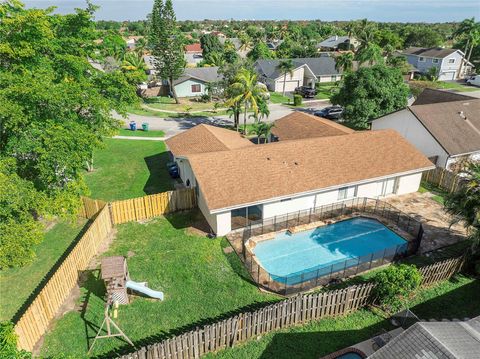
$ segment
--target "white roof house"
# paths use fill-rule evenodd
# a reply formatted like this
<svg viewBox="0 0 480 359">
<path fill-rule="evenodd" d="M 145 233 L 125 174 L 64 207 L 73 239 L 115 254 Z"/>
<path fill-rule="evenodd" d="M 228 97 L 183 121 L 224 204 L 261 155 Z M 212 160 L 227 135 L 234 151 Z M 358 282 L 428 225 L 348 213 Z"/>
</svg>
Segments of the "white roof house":
<svg viewBox="0 0 480 359">
<path fill-rule="evenodd" d="M 179 167 L 183 182 L 196 189 L 199 207 L 214 232 L 218 235 L 225 235 L 235 227 L 234 218 L 241 217 L 249 218 L 249 213 L 266 218 L 312 208 L 354 197 L 380 197 L 418 191 L 422 172 L 434 167 L 429 160 L 393 130 L 356 132 L 341 131 L 336 123 L 334 131 L 312 131 L 316 137 L 294 139 L 254 146 L 236 132 L 205 125 L 198 126 L 165 141 Z M 326 121 L 317 121 L 316 126 L 325 128 L 332 126 Z M 290 121 L 298 121 L 297 116 Z M 312 115 L 300 114 L 307 117 Z"/>
</svg>

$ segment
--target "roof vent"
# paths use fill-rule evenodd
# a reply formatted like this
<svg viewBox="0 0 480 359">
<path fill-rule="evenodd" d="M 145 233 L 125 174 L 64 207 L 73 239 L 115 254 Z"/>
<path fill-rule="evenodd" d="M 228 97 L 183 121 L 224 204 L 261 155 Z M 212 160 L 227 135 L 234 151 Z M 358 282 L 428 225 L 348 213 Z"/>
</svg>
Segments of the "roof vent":
<svg viewBox="0 0 480 359">
<path fill-rule="evenodd" d="M 270 157 L 265 158 L 268 160 L 270 160 Z"/>
<path fill-rule="evenodd" d="M 298 165 L 298 162 L 294 162 L 295 165 Z"/>
<path fill-rule="evenodd" d="M 459 114 L 462 119 L 467 120 L 467 116 L 465 115 L 464 111 L 460 111 Z"/>
</svg>

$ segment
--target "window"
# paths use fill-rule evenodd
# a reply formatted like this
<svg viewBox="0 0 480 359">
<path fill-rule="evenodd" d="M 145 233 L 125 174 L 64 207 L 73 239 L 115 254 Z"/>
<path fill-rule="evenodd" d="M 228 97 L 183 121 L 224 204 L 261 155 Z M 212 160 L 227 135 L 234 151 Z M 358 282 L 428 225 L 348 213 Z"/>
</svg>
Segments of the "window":
<svg viewBox="0 0 480 359">
<path fill-rule="evenodd" d="M 347 195 L 348 187 L 343 187 L 345 188 L 340 188 L 338 194 L 338 200 L 342 200 L 347 198 Z"/>
<path fill-rule="evenodd" d="M 338 200 L 343 200 L 356 197 L 357 195 L 358 186 L 351 186 L 349 187 L 344 187 L 339 189 L 338 196 Z"/>
<path fill-rule="evenodd" d="M 193 84 L 195 85 L 191 85 L 191 89 L 192 93 L 197 93 L 201 92 L 201 85 L 199 84 Z"/>
<path fill-rule="evenodd" d="M 454 64 L 455 63 L 455 59 L 453 58 L 449 59 L 448 60 L 449 65 L 450 64 Z"/>
<path fill-rule="evenodd" d="M 419 62 L 425 62 L 425 58 L 423 57 L 419 57 Z"/>
<path fill-rule="evenodd" d="M 439 63 L 439 59 L 434 58 L 433 60 L 432 58 L 432 62 L 435 64 L 438 64 Z"/>
</svg>

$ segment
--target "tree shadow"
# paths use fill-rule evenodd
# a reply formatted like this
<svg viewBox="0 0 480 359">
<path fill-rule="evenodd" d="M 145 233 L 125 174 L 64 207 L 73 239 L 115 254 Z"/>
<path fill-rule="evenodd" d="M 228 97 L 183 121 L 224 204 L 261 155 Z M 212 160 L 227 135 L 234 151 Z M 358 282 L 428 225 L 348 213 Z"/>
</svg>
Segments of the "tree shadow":
<svg viewBox="0 0 480 359">
<path fill-rule="evenodd" d="M 171 190 L 174 188 L 173 181 L 170 176 L 167 169 L 167 164 L 170 160 L 170 156 L 168 150 L 160 153 L 150 156 L 143 158 L 149 171 L 149 177 L 143 188 L 144 193 L 148 195 L 153 194 L 159 193 Z"/>
</svg>

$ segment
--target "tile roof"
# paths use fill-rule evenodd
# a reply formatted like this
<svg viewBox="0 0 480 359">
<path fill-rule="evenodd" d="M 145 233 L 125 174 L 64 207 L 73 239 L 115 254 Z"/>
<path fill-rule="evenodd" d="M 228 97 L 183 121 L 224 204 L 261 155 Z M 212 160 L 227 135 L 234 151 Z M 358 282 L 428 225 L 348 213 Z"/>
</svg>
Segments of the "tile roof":
<svg viewBox="0 0 480 359">
<path fill-rule="evenodd" d="M 210 152 L 225 151 L 244 147 L 255 146 L 254 144 L 247 139 L 242 137 L 238 132 L 218 127 L 202 124 L 201 124 L 170 138 L 165 141 L 172 154 L 176 156 L 183 156 L 191 154 L 204 153 Z"/>
<path fill-rule="evenodd" d="M 276 121 L 274 126 L 271 131 L 273 135 L 277 137 L 281 141 L 307 138 L 333 136 L 349 134 L 355 132 L 353 130 L 329 120 L 301 112 L 296 111 Z"/>
<path fill-rule="evenodd" d="M 395 131 L 391 130 L 357 132 L 343 136 L 335 136 L 278 142 L 262 145 L 249 146 L 228 151 L 187 155 L 190 163 L 209 210 L 214 210 L 251 204 L 279 197 L 287 198 L 293 195 L 357 182 L 407 172 L 419 171 L 433 167 L 430 161 Z"/>
<path fill-rule="evenodd" d="M 420 322 L 413 325 L 370 356 L 371 359 L 388 359 L 393 358 L 400 359 L 423 358 L 435 359 L 474 358 L 480 358 L 480 316 L 465 322 Z"/>
<path fill-rule="evenodd" d="M 471 98 L 458 101 L 443 102 L 426 104 L 420 105 L 415 103 L 414 105 L 408 108 L 431 134 L 450 155 L 457 155 L 480 151 L 480 99 Z"/>
<path fill-rule="evenodd" d="M 185 46 L 185 51 L 188 52 L 195 52 L 199 53 L 203 52 L 202 48 L 200 43 L 193 43 L 195 44 L 190 44 Z"/>
<path fill-rule="evenodd" d="M 407 55 L 415 55 L 420 56 L 440 58 L 444 58 L 459 50 L 455 49 L 447 48 L 435 47 L 429 48 L 411 47 L 402 51 L 402 54 Z"/>
</svg>

